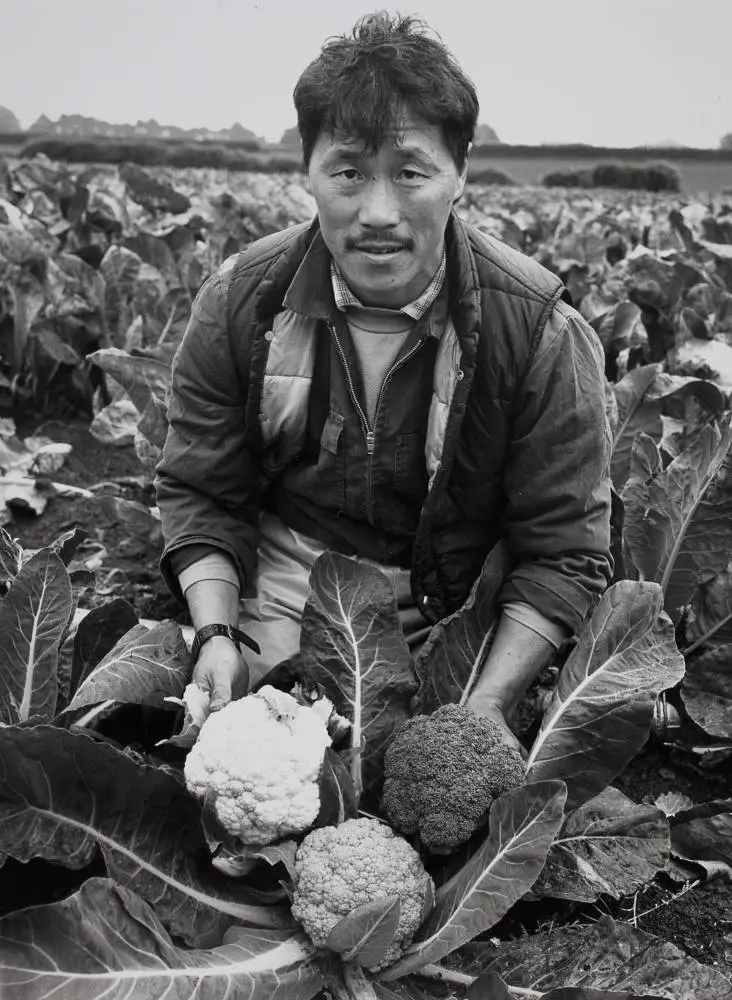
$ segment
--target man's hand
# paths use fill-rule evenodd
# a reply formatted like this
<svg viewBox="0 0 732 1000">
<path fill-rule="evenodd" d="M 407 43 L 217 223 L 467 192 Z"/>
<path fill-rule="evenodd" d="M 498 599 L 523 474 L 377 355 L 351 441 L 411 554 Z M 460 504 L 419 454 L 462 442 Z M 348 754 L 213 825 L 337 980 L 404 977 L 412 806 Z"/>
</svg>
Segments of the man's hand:
<svg viewBox="0 0 732 1000">
<path fill-rule="evenodd" d="M 478 689 L 469 697 L 466 703 L 466 707 L 476 714 L 492 719 L 501 729 L 505 743 L 519 751 L 525 760 L 527 756 L 527 752 L 508 725 L 504 712 L 494 700 L 481 694 Z"/>
<path fill-rule="evenodd" d="M 212 712 L 219 710 L 231 701 L 245 696 L 249 689 L 249 669 L 247 663 L 234 642 L 226 636 L 214 636 L 203 645 L 195 665 L 192 679 L 195 684 L 211 695 L 210 708 Z"/>
</svg>

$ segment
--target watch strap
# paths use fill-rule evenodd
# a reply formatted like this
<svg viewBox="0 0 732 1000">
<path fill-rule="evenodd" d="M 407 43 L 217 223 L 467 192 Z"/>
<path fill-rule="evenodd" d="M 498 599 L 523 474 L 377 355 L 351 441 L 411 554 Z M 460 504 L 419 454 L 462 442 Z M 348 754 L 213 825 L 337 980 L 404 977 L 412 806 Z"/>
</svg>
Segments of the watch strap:
<svg viewBox="0 0 732 1000">
<path fill-rule="evenodd" d="M 215 636 L 225 636 L 232 640 L 241 649 L 242 644 L 246 646 L 257 654 L 261 653 L 260 647 L 252 638 L 248 636 L 240 629 L 235 626 L 217 623 L 204 626 L 195 633 L 191 651 L 194 661 L 197 660 L 200 650 L 204 643 Z"/>
</svg>

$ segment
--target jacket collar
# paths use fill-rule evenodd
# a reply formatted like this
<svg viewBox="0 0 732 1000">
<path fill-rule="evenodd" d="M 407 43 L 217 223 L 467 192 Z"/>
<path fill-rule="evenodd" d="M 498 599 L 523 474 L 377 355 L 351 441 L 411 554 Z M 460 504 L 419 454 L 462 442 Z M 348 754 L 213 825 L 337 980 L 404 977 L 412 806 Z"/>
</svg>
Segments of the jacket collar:
<svg viewBox="0 0 732 1000">
<path fill-rule="evenodd" d="M 313 237 L 291 282 L 285 293 L 283 300 L 284 308 L 309 317 L 328 320 L 332 318 L 336 310 L 333 294 L 330 270 L 330 254 L 316 221 L 314 225 Z"/>
<path fill-rule="evenodd" d="M 292 258 L 288 252 L 286 265 L 280 274 L 277 267 L 270 277 L 274 283 L 286 288 L 282 302 L 284 308 L 314 319 L 333 320 L 337 311 L 334 300 L 330 270 L 330 253 L 324 241 L 316 217 L 304 236 L 306 248 L 293 274 Z M 460 342 L 476 340 L 480 324 L 480 286 L 476 264 L 466 228 L 453 209 L 446 228 L 447 276 L 450 298 L 450 309 Z"/>
</svg>

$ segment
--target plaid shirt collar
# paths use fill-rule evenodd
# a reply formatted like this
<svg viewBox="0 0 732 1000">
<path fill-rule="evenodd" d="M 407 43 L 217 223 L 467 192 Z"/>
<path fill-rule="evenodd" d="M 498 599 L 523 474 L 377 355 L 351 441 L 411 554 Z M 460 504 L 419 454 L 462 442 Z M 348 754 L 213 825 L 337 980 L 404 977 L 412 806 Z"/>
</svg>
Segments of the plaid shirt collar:
<svg viewBox="0 0 732 1000">
<path fill-rule="evenodd" d="M 416 299 L 402 307 L 398 310 L 416 321 L 421 319 L 427 312 L 437 299 L 442 288 L 446 273 L 446 253 L 443 246 L 441 262 L 435 274 L 426 288 Z M 331 257 L 330 268 L 334 298 L 337 308 L 343 312 L 350 307 L 362 309 L 363 305 L 353 293 L 347 284 L 334 259 Z"/>
</svg>

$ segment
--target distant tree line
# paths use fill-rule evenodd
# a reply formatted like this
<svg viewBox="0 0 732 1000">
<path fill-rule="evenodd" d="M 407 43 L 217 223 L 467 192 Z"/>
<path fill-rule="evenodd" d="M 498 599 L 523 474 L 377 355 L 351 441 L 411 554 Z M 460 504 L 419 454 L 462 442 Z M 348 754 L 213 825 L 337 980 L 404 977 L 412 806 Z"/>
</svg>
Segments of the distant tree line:
<svg viewBox="0 0 732 1000">
<path fill-rule="evenodd" d="M 251 148 L 266 148 L 269 144 L 261 137 L 237 122 L 230 129 L 213 130 L 204 128 L 186 129 L 172 125 L 161 125 L 154 118 L 134 124 L 115 124 L 102 120 L 81 115 L 61 115 L 55 122 L 43 114 L 26 131 L 47 136 L 74 136 L 80 138 L 90 138 L 103 137 L 121 139 L 150 138 L 202 141 L 237 142 L 251 142 Z M 0 134 L 24 131 L 14 113 L 8 108 L 0 106 Z M 474 141 L 476 145 L 494 144 L 500 141 L 491 126 L 481 123 L 476 130 Z M 297 126 L 292 126 L 283 132 L 278 144 L 290 149 L 300 149 L 300 139 Z"/>
<path fill-rule="evenodd" d="M 19 121 L 12 111 L 6 107 L 0 106 L 0 133 L 10 133 L 22 131 Z"/>
<path fill-rule="evenodd" d="M 84 115 L 61 115 L 56 122 L 42 114 L 29 128 L 27 132 L 47 136 L 123 139 L 165 139 L 185 141 L 212 141 L 245 143 L 254 148 L 266 148 L 266 141 L 237 122 L 229 128 L 217 130 L 202 128 L 186 129 L 173 125 L 163 125 L 152 119 L 131 124 L 116 124 Z M 0 133 L 22 132 L 18 118 L 8 109 L 0 105 Z"/>
</svg>

